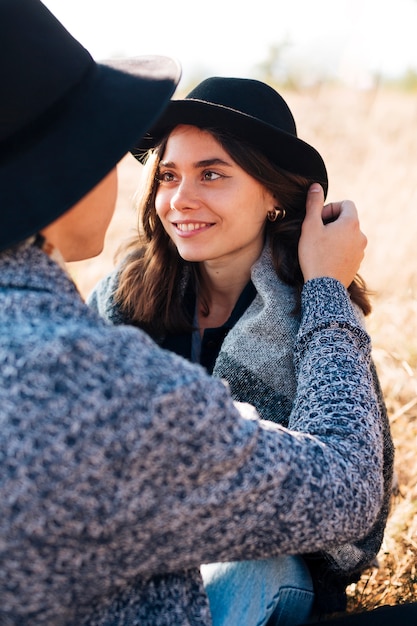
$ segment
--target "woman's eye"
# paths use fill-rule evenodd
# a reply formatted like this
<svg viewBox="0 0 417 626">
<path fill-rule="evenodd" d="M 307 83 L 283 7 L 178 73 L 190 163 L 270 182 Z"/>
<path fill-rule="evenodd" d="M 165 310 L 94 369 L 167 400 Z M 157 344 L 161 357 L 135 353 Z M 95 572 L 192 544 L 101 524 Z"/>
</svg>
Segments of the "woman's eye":
<svg viewBox="0 0 417 626">
<path fill-rule="evenodd" d="M 158 182 L 172 182 L 174 179 L 174 175 L 170 172 L 160 172 L 158 175 L 157 180 L 158 178 Z"/>
<path fill-rule="evenodd" d="M 213 171 L 205 171 L 203 175 L 204 180 L 210 180 L 208 181 L 215 180 L 221 178 L 221 175 Z"/>
</svg>

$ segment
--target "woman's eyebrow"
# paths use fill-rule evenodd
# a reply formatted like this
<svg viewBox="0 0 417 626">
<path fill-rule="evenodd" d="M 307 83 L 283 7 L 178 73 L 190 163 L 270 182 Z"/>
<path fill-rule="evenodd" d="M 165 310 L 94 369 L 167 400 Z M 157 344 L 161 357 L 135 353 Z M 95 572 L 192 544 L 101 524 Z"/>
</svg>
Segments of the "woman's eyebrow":
<svg viewBox="0 0 417 626">
<path fill-rule="evenodd" d="M 198 168 L 201 167 L 207 167 L 215 165 L 229 166 L 229 168 L 232 164 L 220 158 L 212 158 L 208 159 L 200 160 L 193 165 Z"/>
<path fill-rule="evenodd" d="M 220 158 L 214 157 L 216 158 L 211 158 L 198 161 L 193 163 L 193 167 L 197 168 L 206 167 L 217 165 L 223 165 L 221 166 L 231 167 L 232 164 Z M 168 168 L 173 168 L 177 165 L 172 161 L 164 161 L 160 161 L 160 166 Z"/>
</svg>

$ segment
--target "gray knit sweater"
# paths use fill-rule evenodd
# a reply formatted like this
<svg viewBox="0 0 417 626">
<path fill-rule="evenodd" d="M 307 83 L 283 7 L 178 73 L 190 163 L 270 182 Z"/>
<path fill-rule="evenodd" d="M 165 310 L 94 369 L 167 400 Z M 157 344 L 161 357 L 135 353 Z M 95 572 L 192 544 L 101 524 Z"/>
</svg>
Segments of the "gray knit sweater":
<svg viewBox="0 0 417 626">
<path fill-rule="evenodd" d="M 199 563 L 321 550 L 365 535 L 376 519 L 382 500 L 382 435 L 370 368 L 370 339 L 357 322 L 345 289 L 333 279 L 312 280 L 304 287 L 302 319 L 295 346 L 295 367 L 298 383 L 289 429 L 258 419 L 249 405 L 235 405 L 223 383 L 177 356 L 160 349 L 142 331 L 126 326 L 110 326 L 84 304 L 71 281 L 56 263 L 34 246 L 24 245 L 0 255 L 0 503 L 0 623 L 36 626 L 87 625 L 209 625 L 211 619 L 198 571 Z"/>
<path fill-rule="evenodd" d="M 253 404 L 262 418 L 287 426 L 296 395 L 297 381 L 293 359 L 295 343 L 300 324 L 300 316 L 294 314 L 296 300 L 294 288 L 284 283 L 278 278 L 272 263 L 270 248 L 267 244 L 260 257 L 252 268 L 251 278 L 256 290 L 256 297 L 224 339 L 213 369 L 213 375 L 227 380 L 233 399 Z M 346 603 L 345 588 L 352 582 L 356 582 L 363 571 L 372 565 L 381 546 L 391 498 L 394 450 L 384 401 L 375 370 L 371 363 L 375 390 L 380 408 L 380 426 L 384 433 L 384 498 L 376 523 L 366 537 L 354 543 L 345 543 L 319 554 L 305 555 L 312 571 L 316 595 L 316 612 L 327 613 L 344 610 Z M 89 304 L 108 320 L 115 324 L 127 323 L 114 300 L 114 292 L 118 283 L 119 270 L 117 269 L 96 286 L 89 298 Z M 353 307 L 359 324 L 363 325 L 363 316 L 359 308 Z"/>
</svg>

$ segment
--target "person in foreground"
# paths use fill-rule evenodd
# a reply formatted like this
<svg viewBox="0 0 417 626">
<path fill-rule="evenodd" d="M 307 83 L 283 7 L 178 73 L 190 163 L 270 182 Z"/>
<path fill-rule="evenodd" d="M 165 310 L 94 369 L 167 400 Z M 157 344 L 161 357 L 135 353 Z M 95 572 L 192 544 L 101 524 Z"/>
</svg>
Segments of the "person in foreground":
<svg viewBox="0 0 417 626">
<path fill-rule="evenodd" d="M 208 372 L 227 381 L 234 399 L 253 404 L 262 418 L 287 426 L 297 393 L 297 380 L 293 362 L 294 345 L 300 325 L 300 299 L 304 281 L 298 260 L 298 247 L 308 188 L 317 180 L 326 191 L 328 186 L 326 167 L 318 151 L 298 137 L 292 113 L 281 95 L 264 82 L 242 78 L 210 77 L 199 84 L 182 100 L 172 100 L 135 152 L 144 161 L 142 147 L 150 147 L 143 175 L 144 188 L 138 192 L 139 230 L 118 267 L 96 287 L 87 302 L 106 319 L 116 324 L 129 323 L 144 329 L 162 346 L 204 366 Z M 341 543 L 322 554 L 290 555 L 255 561 L 226 562 L 202 566 L 202 573 L 215 626 L 301 624 L 313 611 L 317 615 L 346 609 L 346 586 L 359 578 L 362 572 L 372 566 L 381 545 L 390 502 L 393 461 L 393 448 L 384 400 L 375 374 L 375 389 L 381 409 L 380 420 L 373 427 L 384 430 L 384 499 L 377 521 L 367 536 L 351 544 Z M 348 289 L 360 319 L 371 309 L 364 285 L 357 276 Z"/>
<path fill-rule="evenodd" d="M 324 208 L 321 187 L 314 184 L 307 195 L 307 212 L 298 249 L 305 283 L 301 295 L 301 321 L 294 348 L 297 391 L 287 428 L 259 419 L 251 405 L 235 403 L 223 382 L 208 375 L 202 368 L 160 348 L 146 334 L 133 327 L 108 325 L 84 303 L 65 268 L 65 263 L 99 254 L 114 206 L 117 179 L 116 164 L 160 114 L 178 82 L 178 68 L 169 60 L 126 61 L 117 67 L 96 63 L 38 0 L 0 0 L 0 47 L 2 59 L 0 220 L 0 470 L 0 623 L 9 625 L 208 625 L 212 619 L 198 567 L 203 563 L 318 551 L 366 536 L 376 520 L 382 503 L 383 436 L 370 367 L 370 339 L 358 322 L 346 289 L 358 270 L 366 243 L 352 202 Z M 329 214 L 338 219 L 325 226 Z"/>
</svg>

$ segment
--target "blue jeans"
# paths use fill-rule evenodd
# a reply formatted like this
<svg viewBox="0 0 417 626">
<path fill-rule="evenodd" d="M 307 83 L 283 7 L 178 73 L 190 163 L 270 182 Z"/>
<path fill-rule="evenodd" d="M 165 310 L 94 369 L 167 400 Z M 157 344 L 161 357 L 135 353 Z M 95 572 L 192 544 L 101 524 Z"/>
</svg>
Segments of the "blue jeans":
<svg viewBox="0 0 417 626">
<path fill-rule="evenodd" d="M 214 626 L 295 626 L 308 621 L 311 613 L 314 595 L 310 572 L 301 556 L 283 556 L 264 560 L 220 563 L 201 565 L 201 571 L 210 606 Z"/>
</svg>

